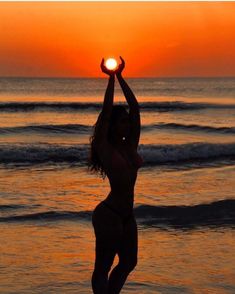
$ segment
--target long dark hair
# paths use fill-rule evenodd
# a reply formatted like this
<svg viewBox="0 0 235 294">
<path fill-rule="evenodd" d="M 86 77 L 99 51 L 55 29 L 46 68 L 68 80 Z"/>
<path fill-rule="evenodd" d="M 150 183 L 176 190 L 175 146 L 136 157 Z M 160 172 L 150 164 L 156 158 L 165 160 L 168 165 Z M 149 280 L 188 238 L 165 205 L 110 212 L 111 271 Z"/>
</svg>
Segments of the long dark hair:
<svg viewBox="0 0 235 294">
<path fill-rule="evenodd" d="M 97 137 L 97 129 L 99 125 L 99 123 L 103 114 L 101 111 L 96 122 L 93 127 L 93 133 L 90 137 L 89 139 L 90 143 L 90 147 L 88 161 L 88 170 L 92 172 L 98 173 L 104 180 L 106 176 L 106 172 L 97 152 L 96 148 L 94 143 Z M 119 118 L 121 114 L 126 113 L 128 113 L 126 109 L 123 105 L 114 105 L 112 109 L 111 117 L 110 118 L 107 139 L 111 145 L 114 145 L 114 131 L 115 125 Z"/>
</svg>

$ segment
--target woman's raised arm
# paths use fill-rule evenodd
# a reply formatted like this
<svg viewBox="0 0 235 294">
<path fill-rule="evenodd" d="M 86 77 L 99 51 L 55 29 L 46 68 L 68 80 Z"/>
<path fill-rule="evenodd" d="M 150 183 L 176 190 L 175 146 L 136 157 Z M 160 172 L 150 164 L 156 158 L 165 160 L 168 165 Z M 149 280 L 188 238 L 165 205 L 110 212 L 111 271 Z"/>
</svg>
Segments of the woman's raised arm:
<svg viewBox="0 0 235 294">
<path fill-rule="evenodd" d="M 103 104 L 101 114 L 100 112 L 99 118 L 97 122 L 96 129 L 96 143 L 103 143 L 103 142 L 107 137 L 108 130 L 109 124 L 109 120 L 111 116 L 113 104 L 114 93 L 115 75 L 114 71 L 112 71 L 108 70 L 104 64 L 104 59 L 102 59 L 101 65 L 101 69 L 105 74 L 109 75 L 109 79 L 107 87 L 105 92 Z"/>
<path fill-rule="evenodd" d="M 117 70 L 115 72 L 123 92 L 126 100 L 129 106 L 129 112 L 131 127 L 131 134 L 130 138 L 136 148 L 137 148 L 139 142 L 140 132 L 141 123 L 140 122 L 140 114 L 139 105 L 137 100 L 134 94 L 122 76 L 122 72 L 125 66 L 125 62 L 120 55 L 120 58 L 122 62 L 119 66 Z"/>
</svg>

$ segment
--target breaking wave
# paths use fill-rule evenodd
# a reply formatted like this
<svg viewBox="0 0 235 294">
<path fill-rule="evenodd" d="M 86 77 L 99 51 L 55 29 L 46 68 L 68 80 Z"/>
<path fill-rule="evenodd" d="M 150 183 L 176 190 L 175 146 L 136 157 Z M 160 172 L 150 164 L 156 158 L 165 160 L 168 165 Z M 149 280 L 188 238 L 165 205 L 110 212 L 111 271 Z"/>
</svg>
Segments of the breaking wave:
<svg viewBox="0 0 235 294">
<path fill-rule="evenodd" d="M 88 125 L 76 124 L 44 124 L 40 125 L 31 125 L 11 127 L 0 127 L 0 134 L 4 135 L 5 134 L 12 134 L 29 133 L 34 132 L 32 133 L 52 134 L 50 133 L 57 134 L 87 134 L 87 135 L 91 134 L 92 126 Z M 161 123 L 157 124 L 142 125 L 142 131 L 149 131 L 159 129 L 163 129 L 163 130 L 167 129 L 180 130 L 194 132 L 211 132 L 219 134 L 235 134 L 235 127 L 216 127 L 199 125 L 193 124 L 187 125 L 175 123 Z"/>
<path fill-rule="evenodd" d="M 147 145 L 140 145 L 140 153 L 143 154 L 143 158 L 146 165 L 156 165 L 161 163 L 182 162 L 188 161 L 220 159 L 231 158 L 235 158 L 235 143 L 221 144 L 199 143 L 188 143 L 190 144 L 155 145 L 151 144 Z"/>
<path fill-rule="evenodd" d="M 0 112 L 12 112 L 43 111 L 49 111 L 64 112 L 79 111 L 90 110 L 88 111 L 97 110 L 101 110 L 102 106 L 102 103 L 96 103 L 92 102 L 88 103 L 74 102 L 10 102 L 6 103 L 0 103 Z M 162 112 L 173 111 L 195 110 L 204 109 L 231 109 L 231 108 L 235 109 L 235 104 L 223 104 L 201 103 L 189 103 L 178 101 L 171 101 L 167 102 L 145 102 L 139 103 L 141 109 L 148 111 L 158 111 Z"/>
<path fill-rule="evenodd" d="M 222 226 L 226 225 L 233 226 L 235 225 L 235 199 L 227 199 L 210 203 L 191 206 L 164 206 L 140 205 L 134 208 L 134 213 L 139 223 L 148 226 L 164 227 L 188 228 L 198 226 Z M 49 211 L 47 212 L 41 212 L 29 214 L 18 215 L 3 217 L 0 218 L 0 222 L 6 222 L 45 221 L 58 221 L 65 220 L 76 221 L 78 220 L 91 221 L 92 211 Z"/>
<path fill-rule="evenodd" d="M 222 134 L 235 134 L 235 127 L 216 127 L 199 125 L 193 124 L 187 125 L 175 123 L 160 123 L 158 124 L 154 124 L 146 125 L 142 126 L 143 130 L 148 131 L 148 130 L 161 129 L 167 129 L 182 130 L 187 131 L 206 132 L 210 132 Z"/>
<path fill-rule="evenodd" d="M 0 128 L 0 134 L 10 134 L 34 132 L 38 133 L 51 134 L 49 133 L 64 134 L 76 133 L 81 134 L 86 134 L 90 133 L 92 127 L 87 125 L 77 124 L 64 124 L 58 125 L 52 124 L 46 125 L 29 125 L 25 126 L 9 127 L 4 127 Z"/>
<path fill-rule="evenodd" d="M 189 143 L 191 144 L 161 145 L 147 144 L 139 146 L 139 152 L 143 159 L 145 166 L 163 164 L 178 163 L 178 164 L 190 161 L 197 161 L 233 159 L 235 158 L 235 143 L 220 144 L 200 143 Z M 29 164 L 46 163 L 57 163 L 61 162 L 70 163 L 76 163 L 87 164 L 89 153 L 89 145 L 87 144 L 66 145 L 46 144 L 22 144 L 14 145 L 2 144 L 0 147 L 0 163 L 25 163 Z"/>
</svg>

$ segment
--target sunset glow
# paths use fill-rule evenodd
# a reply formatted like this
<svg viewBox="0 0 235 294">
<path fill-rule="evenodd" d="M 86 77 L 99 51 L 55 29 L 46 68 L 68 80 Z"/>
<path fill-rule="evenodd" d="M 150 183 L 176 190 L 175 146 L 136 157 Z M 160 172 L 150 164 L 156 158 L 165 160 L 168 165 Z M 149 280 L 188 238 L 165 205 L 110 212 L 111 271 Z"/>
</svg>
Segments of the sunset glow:
<svg viewBox="0 0 235 294">
<path fill-rule="evenodd" d="M 235 76 L 235 20 L 234 16 L 235 2 L 76 2 L 0 2 L 0 76 L 93 77 L 101 77 L 100 63 L 103 56 L 122 56 L 126 62 L 125 75 L 131 77 L 155 77 L 224 76 Z"/>
</svg>

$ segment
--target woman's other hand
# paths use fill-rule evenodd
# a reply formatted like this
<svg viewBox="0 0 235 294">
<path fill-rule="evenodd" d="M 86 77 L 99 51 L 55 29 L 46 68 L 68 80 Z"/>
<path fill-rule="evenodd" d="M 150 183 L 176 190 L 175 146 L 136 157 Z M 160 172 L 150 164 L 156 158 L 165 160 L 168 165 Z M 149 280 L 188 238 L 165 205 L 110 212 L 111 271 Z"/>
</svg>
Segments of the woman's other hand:
<svg viewBox="0 0 235 294">
<path fill-rule="evenodd" d="M 115 72 L 116 71 L 110 70 L 105 66 L 104 61 L 104 57 L 101 62 L 101 65 L 100 65 L 102 72 L 110 76 L 114 76 Z"/>
<path fill-rule="evenodd" d="M 120 63 L 118 67 L 115 71 L 116 75 L 120 75 L 125 67 L 125 63 L 124 59 L 120 56 L 121 61 L 121 65 Z"/>
</svg>

